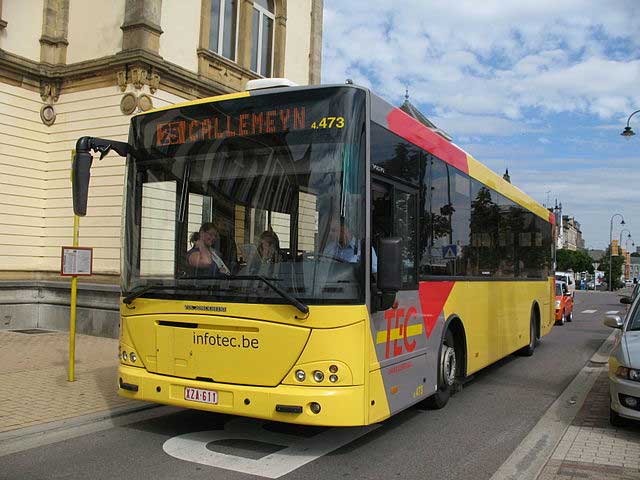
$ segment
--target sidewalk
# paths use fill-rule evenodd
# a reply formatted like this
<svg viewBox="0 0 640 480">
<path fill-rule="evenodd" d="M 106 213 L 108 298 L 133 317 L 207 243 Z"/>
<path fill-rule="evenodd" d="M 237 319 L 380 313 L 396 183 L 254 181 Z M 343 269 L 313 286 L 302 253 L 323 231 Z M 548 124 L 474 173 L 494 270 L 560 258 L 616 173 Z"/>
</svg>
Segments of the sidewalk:
<svg viewBox="0 0 640 480">
<path fill-rule="evenodd" d="M 579 412 L 565 433 L 554 452 L 539 475 L 537 480 L 566 480 L 570 478 L 593 480 L 597 479 L 618 480 L 640 480 L 640 426 L 631 423 L 623 428 L 612 427 L 609 423 L 609 397 L 608 374 L 605 363 Z"/>
<path fill-rule="evenodd" d="M 116 412 L 139 409 L 144 404 L 118 397 L 116 383 L 118 340 L 84 335 L 76 335 L 75 382 L 67 382 L 69 336 L 67 332 L 39 331 L 48 333 L 20 333 L 8 330 L 0 330 L 0 406 L 0 439 L 17 434 L 19 429 L 25 428 L 46 430 L 47 424 L 90 414 Z"/>
</svg>

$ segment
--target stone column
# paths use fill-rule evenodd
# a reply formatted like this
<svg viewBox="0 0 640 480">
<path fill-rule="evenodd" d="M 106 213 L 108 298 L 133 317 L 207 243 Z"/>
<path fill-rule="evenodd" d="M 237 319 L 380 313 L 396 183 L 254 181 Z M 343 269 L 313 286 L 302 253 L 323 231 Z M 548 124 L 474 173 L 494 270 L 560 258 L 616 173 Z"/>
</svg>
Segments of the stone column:
<svg viewBox="0 0 640 480">
<path fill-rule="evenodd" d="M 323 11 L 323 0 L 312 0 L 311 23 L 311 35 L 309 61 L 309 84 L 312 85 L 321 83 L 321 70 L 322 48 L 322 33 Z"/>
<path fill-rule="evenodd" d="M 272 77 L 284 77 L 285 71 L 286 32 L 287 13 L 286 0 L 281 0 L 276 2 L 276 10 L 274 38 L 273 61 L 273 68 Z"/>
<path fill-rule="evenodd" d="M 126 0 L 124 24 L 120 27 L 123 31 L 123 43 L 122 50 L 146 50 L 159 56 L 159 42 L 160 36 L 163 32 L 160 26 L 162 4 L 162 0 Z"/>
<path fill-rule="evenodd" d="M 69 14 L 69 0 L 45 0 L 44 5 L 42 35 L 40 39 L 41 51 L 40 59 L 42 63 L 57 65 L 66 63 L 66 54 L 68 43 L 67 38 Z"/>
<path fill-rule="evenodd" d="M 250 69 L 251 65 L 252 37 L 252 26 L 253 4 L 253 0 L 240 0 L 239 9 L 240 7 L 238 26 L 238 35 L 237 62 L 240 66 L 248 70 Z"/>
</svg>

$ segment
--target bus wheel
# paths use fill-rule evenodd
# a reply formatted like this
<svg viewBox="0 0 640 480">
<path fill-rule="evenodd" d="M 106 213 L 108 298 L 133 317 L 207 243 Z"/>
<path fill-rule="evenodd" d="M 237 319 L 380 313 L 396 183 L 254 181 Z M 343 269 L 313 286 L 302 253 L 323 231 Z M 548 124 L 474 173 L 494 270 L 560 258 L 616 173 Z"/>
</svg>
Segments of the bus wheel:
<svg viewBox="0 0 640 480">
<path fill-rule="evenodd" d="M 532 310 L 530 321 L 530 341 L 528 345 L 521 349 L 518 353 L 522 356 L 532 356 L 534 352 L 536 345 L 537 340 L 536 335 L 536 315 Z M 564 315 L 563 318 L 564 321 Z"/>
<path fill-rule="evenodd" d="M 458 361 L 456 353 L 454 336 L 450 330 L 446 331 L 440 351 L 440 360 L 438 368 L 438 388 L 436 392 L 425 400 L 424 404 L 427 408 L 434 409 L 441 409 L 446 405 L 452 393 L 452 390 L 458 375 Z"/>
</svg>

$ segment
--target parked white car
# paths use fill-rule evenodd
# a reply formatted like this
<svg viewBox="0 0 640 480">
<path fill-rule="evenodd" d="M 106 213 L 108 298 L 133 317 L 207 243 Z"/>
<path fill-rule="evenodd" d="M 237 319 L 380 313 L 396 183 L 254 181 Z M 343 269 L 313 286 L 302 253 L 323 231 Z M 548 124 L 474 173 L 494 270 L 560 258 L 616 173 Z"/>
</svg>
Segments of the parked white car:
<svg viewBox="0 0 640 480">
<path fill-rule="evenodd" d="M 568 287 L 570 293 L 573 298 L 575 295 L 575 278 L 573 272 L 566 272 L 556 271 L 555 274 L 555 279 L 562 282 L 566 283 Z"/>
<path fill-rule="evenodd" d="M 610 423 L 615 426 L 623 426 L 627 420 L 640 420 L 640 297 L 636 297 L 624 320 L 617 316 L 606 317 L 604 324 L 620 330 L 609 359 L 610 411 Z M 632 300 L 628 297 L 623 297 L 620 302 L 628 303 Z"/>
</svg>

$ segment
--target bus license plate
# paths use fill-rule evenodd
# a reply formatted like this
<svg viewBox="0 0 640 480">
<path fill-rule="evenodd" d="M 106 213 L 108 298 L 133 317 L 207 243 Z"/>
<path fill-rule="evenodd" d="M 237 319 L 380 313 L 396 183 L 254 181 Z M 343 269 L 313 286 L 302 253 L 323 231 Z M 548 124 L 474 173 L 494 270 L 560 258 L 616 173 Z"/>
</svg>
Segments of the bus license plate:
<svg viewBox="0 0 640 480">
<path fill-rule="evenodd" d="M 216 391 L 207 390 L 188 387 L 185 387 L 185 391 L 184 396 L 185 400 L 194 401 L 203 403 L 216 404 L 218 403 L 218 395 Z"/>
</svg>

